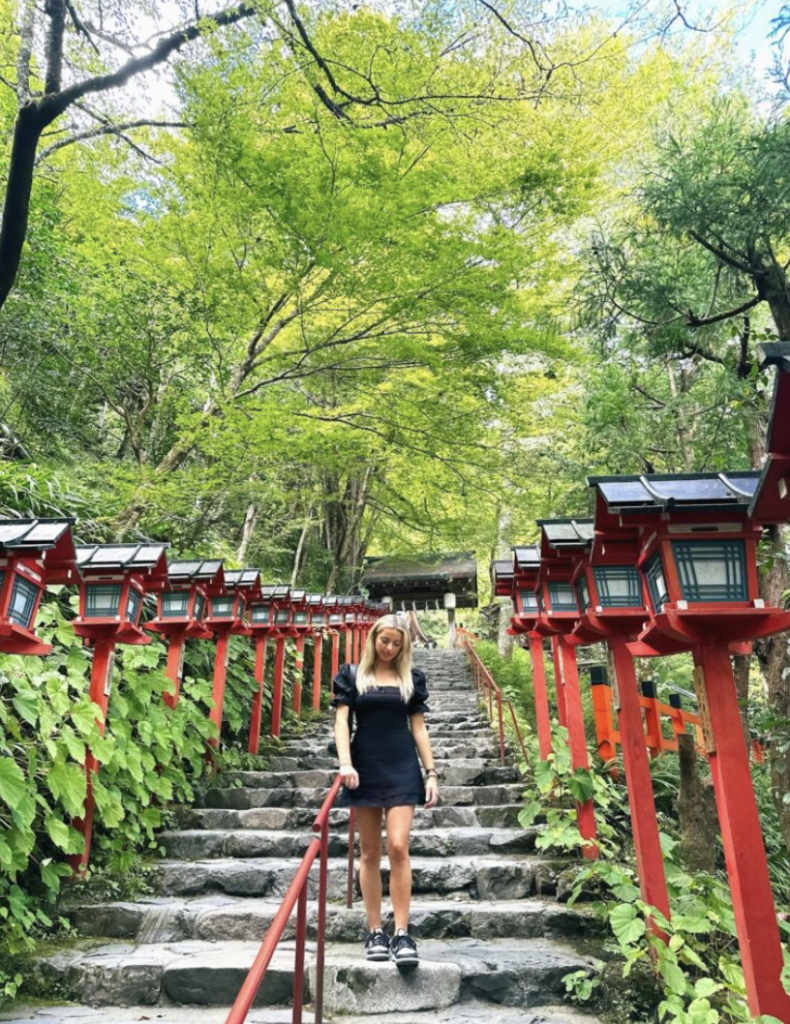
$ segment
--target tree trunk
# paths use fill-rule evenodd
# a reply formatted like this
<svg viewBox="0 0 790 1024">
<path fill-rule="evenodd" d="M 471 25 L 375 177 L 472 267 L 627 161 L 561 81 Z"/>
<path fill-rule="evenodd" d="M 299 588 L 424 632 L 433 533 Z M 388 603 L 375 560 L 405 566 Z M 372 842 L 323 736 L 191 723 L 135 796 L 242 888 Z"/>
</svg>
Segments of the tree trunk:
<svg viewBox="0 0 790 1024">
<path fill-rule="evenodd" d="M 257 522 L 258 512 L 257 507 L 253 501 L 248 506 L 242 531 L 242 538 L 237 555 L 239 563 L 242 567 L 246 564 L 247 554 L 255 529 Z"/>
<path fill-rule="evenodd" d="M 15 127 L 9 165 L 9 171 L 0 232 L 0 310 L 4 304 L 13 287 L 19 267 L 29 221 L 30 202 L 33 180 L 36 151 L 45 122 L 37 103 L 30 101 L 20 109 Z"/>
<path fill-rule="evenodd" d="M 680 787 L 678 801 L 679 820 L 681 833 L 680 851 L 683 864 L 688 871 L 705 871 L 711 874 L 715 873 L 717 854 L 717 844 L 712 840 L 719 832 L 715 798 L 711 783 L 700 780 L 695 741 L 690 734 L 678 736 L 678 752 L 680 767 Z"/>
</svg>

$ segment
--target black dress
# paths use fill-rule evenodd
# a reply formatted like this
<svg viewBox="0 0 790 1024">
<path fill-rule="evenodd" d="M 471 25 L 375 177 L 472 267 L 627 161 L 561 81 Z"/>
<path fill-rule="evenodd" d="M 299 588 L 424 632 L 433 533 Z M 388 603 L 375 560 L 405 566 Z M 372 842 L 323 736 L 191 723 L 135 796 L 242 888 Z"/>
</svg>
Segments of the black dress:
<svg viewBox="0 0 790 1024">
<path fill-rule="evenodd" d="M 334 681 L 334 696 L 330 704 L 335 708 L 340 704 L 350 705 L 350 719 L 356 718 L 357 728 L 352 737 L 350 750 L 352 762 L 359 775 L 359 785 L 355 790 L 342 785 L 335 806 L 346 807 L 368 806 L 385 808 L 408 805 L 424 805 L 426 798 L 425 788 L 418 760 L 416 745 L 408 723 L 408 715 L 429 711 L 426 702 L 428 698 L 425 673 L 412 668 L 414 692 L 408 703 L 404 703 L 397 685 L 371 687 L 361 694 L 357 690 L 349 665 L 342 665 Z"/>
</svg>

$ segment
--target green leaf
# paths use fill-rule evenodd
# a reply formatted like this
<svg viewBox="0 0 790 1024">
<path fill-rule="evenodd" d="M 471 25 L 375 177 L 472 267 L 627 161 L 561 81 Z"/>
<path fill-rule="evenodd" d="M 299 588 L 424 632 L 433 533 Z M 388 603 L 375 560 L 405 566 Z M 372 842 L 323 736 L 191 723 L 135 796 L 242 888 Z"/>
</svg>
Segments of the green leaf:
<svg viewBox="0 0 790 1024">
<path fill-rule="evenodd" d="M 589 770 L 582 768 L 577 768 L 568 781 L 568 788 L 571 794 L 578 803 L 582 804 L 593 798 L 595 790 L 593 778 Z"/>
<path fill-rule="evenodd" d="M 13 707 L 22 719 L 32 726 L 36 725 L 38 721 L 40 699 L 39 694 L 31 690 L 20 691 L 13 697 L 12 702 Z"/>
<path fill-rule="evenodd" d="M 85 770 L 76 764 L 70 763 L 66 764 L 56 763 L 50 770 L 47 776 L 47 786 L 54 797 L 60 801 L 66 811 L 74 817 L 80 817 L 84 811 L 84 804 L 87 793 L 87 782 Z"/>
<path fill-rule="evenodd" d="M 9 807 L 13 809 L 17 808 L 25 796 L 27 791 L 26 782 L 24 774 L 13 758 L 6 756 L 0 756 L 0 796 Z"/>
<path fill-rule="evenodd" d="M 69 849 L 70 831 L 69 827 L 63 822 L 51 816 L 45 820 L 45 826 L 48 834 L 53 843 L 62 850 L 66 851 Z"/>
<path fill-rule="evenodd" d="M 622 904 L 615 907 L 610 913 L 609 922 L 618 941 L 623 946 L 629 946 L 639 941 L 645 934 L 645 923 L 633 905 L 627 904 Z"/>
</svg>

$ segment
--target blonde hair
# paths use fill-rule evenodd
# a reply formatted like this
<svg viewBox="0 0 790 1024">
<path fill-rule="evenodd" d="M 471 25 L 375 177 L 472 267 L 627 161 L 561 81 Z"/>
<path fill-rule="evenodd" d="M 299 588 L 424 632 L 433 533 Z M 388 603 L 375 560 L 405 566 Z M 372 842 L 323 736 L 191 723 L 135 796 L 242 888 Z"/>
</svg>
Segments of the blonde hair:
<svg viewBox="0 0 790 1024">
<path fill-rule="evenodd" d="M 403 641 L 401 649 L 394 660 L 393 665 L 404 702 L 408 701 L 414 693 L 414 686 L 411 672 L 412 654 L 411 637 L 407 626 L 396 614 L 388 614 L 377 620 L 369 632 L 359 664 L 356 681 L 357 691 L 362 694 L 367 688 L 378 685 L 373 671 L 376 659 L 375 645 L 378 634 L 385 629 L 394 629 L 401 633 Z"/>
</svg>

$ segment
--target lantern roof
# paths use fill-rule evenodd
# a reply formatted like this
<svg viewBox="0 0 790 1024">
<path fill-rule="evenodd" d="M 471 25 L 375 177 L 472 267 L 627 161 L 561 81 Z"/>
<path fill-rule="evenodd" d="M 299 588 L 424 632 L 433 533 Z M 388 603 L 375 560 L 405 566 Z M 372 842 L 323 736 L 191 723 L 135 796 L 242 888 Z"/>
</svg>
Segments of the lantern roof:
<svg viewBox="0 0 790 1024">
<path fill-rule="evenodd" d="M 307 597 L 306 591 L 302 590 L 292 589 L 290 592 L 290 599 L 292 603 L 297 604 L 297 603 L 301 604 L 306 603 Z"/>
<path fill-rule="evenodd" d="M 229 570 L 224 572 L 226 586 L 229 590 L 258 588 L 260 581 L 260 574 L 258 570 L 254 569 L 244 569 L 240 570 Z"/>
<path fill-rule="evenodd" d="M 593 476 L 586 478 L 589 485 L 597 487 L 610 512 L 623 515 L 662 512 L 675 510 L 686 512 L 705 512 L 729 509 L 746 511 L 756 491 L 760 474 L 749 470 L 724 473 L 675 474 L 661 474 L 622 476 Z"/>
<path fill-rule="evenodd" d="M 542 528 L 542 542 L 550 548 L 557 552 L 565 550 L 577 551 L 592 545 L 594 530 L 593 519 L 571 518 L 572 519 L 538 520 L 537 524 Z"/>
<path fill-rule="evenodd" d="M 325 604 L 325 600 L 324 595 L 317 593 L 308 593 L 305 599 L 307 604 L 312 607 L 320 606 Z"/>
<path fill-rule="evenodd" d="M 286 586 L 277 585 L 272 588 L 271 599 L 275 601 L 285 601 L 289 599 L 290 591 L 290 587 Z"/>
<path fill-rule="evenodd" d="M 491 568 L 495 594 L 498 596 L 510 596 L 513 590 L 514 576 L 514 569 L 512 560 L 508 559 L 506 560 L 496 560 L 491 563 Z"/>
<path fill-rule="evenodd" d="M 71 533 L 71 527 L 74 522 L 73 518 L 35 518 L 0 520 L 0 549 L 11 556 L 15 555 L 19 556 L 39 554 L 46 570 L 50 572 L 60 572 L 64 582 L 68 581 L 76 561 L 76 553 Z"/>
<path fill-rule="evenodd" d="M 214 584 L 223 583 L 223 560 L 173 560 L 168 562 L 167 568 L 169 581 L 173 583 L 189 583 L 202 582 Z"/>
<path fill-rule="evenodd" d="M 517 546 L 513 548 L 514 556 L 514 570 L 518 573 L 524 573 L 539 569 L 540 563 L 540 549 L 538 545 L 529 545 L 527 546 Z"/>
<path fill-rule="evenodd" d="M 339 606 L 345 607 L 349 607 L 354 604 L 354 599 L 350 596 L 338 596 L 337 602 Z"/>
<path fill-rule="evenodd" d="M 101 545 L 81 545 L 76 548 L 77 566 L 82 574 L 114 571 L 131 572 L 145 576 L 154 581 L 164 581 L 167 577 L 167 565 L 165 557 L 166 544 L 105 544 Z"/>
<path fill-rule="evenodd" d="M 761 369 L 772 366 L 777 368 L 766 446 L 767 456 L 760 478 L 759 484 L 749 509 L 750 516 L 759 522 L 767 523 L 786 522 L 790 517 L 790 417 L 786 414 L 790 404 L 790 343 L 785 342 L 760 345 L 759 350 L 762 357 Z"/>
<path fill-rule="evenodd" d="M 322 595 L 322 602 L 327 608 L 332 607 L 336 607 L 338 604 L 338 600 L 337 596 L 333 595 Z"/>
</svg>

